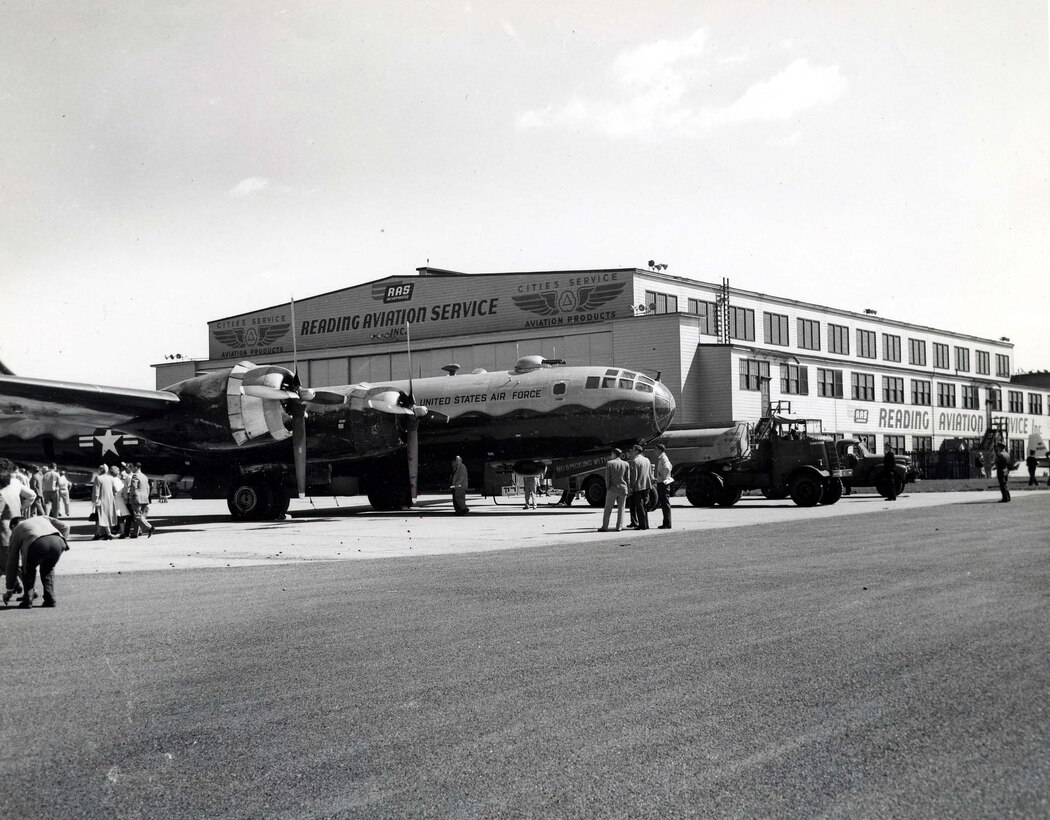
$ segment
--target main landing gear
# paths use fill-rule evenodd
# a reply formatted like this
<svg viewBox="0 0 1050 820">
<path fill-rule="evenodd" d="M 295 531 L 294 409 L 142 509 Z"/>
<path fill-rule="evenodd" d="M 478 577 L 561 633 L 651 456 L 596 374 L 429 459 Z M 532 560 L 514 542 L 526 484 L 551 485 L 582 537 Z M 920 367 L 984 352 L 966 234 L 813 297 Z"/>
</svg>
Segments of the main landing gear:
<svg viewBox="0 0 1050 820">
<path fill-rule="evenodd" d="M 290 497 L 282 482 L 271 478 L 257 477 L 239 477 L 231 485 L 227 495 L 228 508 L 234 520 L 247 521 L 279 519 L 288 511 Z"/>
</svg>

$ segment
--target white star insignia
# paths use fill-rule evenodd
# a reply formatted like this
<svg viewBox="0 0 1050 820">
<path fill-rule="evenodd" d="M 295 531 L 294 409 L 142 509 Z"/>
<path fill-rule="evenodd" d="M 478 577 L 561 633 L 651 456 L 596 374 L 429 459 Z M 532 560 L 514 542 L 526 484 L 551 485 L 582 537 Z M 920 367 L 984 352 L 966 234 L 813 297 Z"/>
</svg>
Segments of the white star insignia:
<svg viewBox="0 0 1050 820">
<path fill-rule="evenodd" d="M 93 436 L 99 442 L 102 447 L 101 455 L 103 456 L 110 451 L 119 456 L 116 446 L 122 437 L 121 434 L 117 434 L 108 429 L 104 434 Z"/>
</svg>

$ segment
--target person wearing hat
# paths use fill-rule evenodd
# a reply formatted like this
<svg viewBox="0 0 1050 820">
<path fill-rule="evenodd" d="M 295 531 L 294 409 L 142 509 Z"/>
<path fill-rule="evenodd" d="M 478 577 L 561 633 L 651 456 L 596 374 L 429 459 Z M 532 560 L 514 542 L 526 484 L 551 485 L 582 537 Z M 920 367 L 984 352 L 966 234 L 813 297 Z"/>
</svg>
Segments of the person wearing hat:
<svg viewBox="0 0 1050 820">
<path fill-rule="evenodd" d="M 602 525 L 598 532 L 609 531 L 609 527 L 612 510 L 615 506 L 617 512 L 616 531 L 622 531 L 624 523 L 624 514 L 628 493 L 628 486 L 629 464 L 622 458 L 623 452 L 619 449 L 614 447 L 605 468 L 605 476 L 606 494 Z"/>
<path fill-rule="evenodd" d="M 1005 443 L 999 442 L 996 446 L 995 467 L 997 479 L 1002 496 L 999 503 L 1011 502 L 1011 497 L 1008 486 L 1008 479 L 1010 467 L 1010 462 Z"/>
<path fill-rule="evenodd" d="M 672 467 L 669 458 L 666 454 L 666 447 L 662 444 L 657 444 L 656 448 L 659 454 L 656 462 L 655 471 L 656 486 L 658 498 L 658 505 L 662 512 L 663 521 L 659 529 L 671 529 L 670 489 L 673 480 L 671 475 Z"/>
<path fill-rule="evenodd" d="M 1038 481 L 1036 478 L 1036 472 L 1038 461 L 1035 454 L 1035 450 L 1031 449 L 1026 460 L 1026 465 L 1028 469 L 1029 477 L 1029 481 L 1027 486 L 1038 486 Z"/>
</svg>

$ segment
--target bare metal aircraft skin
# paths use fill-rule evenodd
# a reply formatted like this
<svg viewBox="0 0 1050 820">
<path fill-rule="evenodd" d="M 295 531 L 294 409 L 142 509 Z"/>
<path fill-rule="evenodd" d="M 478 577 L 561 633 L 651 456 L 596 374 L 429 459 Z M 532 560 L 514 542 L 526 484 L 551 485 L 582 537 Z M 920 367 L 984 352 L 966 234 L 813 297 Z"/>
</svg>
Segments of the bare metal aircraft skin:
<svg viewBox="0 0 1050 820">
<path fill-rule="evenodd" d="M 197 492 L 225 495 L 235 518 L 266 518 L 280 515 L 288 508 L 287 484 L 325 484 L 342 475 L 359 477 L 375 509 L 396 509 L 409 505 L 419 486 L 446 489 L 451 456 L 460 455 L 479 472 L 484 463 L 508 464 L 526 473 L 549 461 L 655 437 L 668 427 L 675 411 L 674 399 L 663 384 L 635 371 L 611 367 L 553 365 L 536 356 L 526 356 L 510 370 L 308 389 L 287 368 L 246 363 L 196 376 L 156 392 L 0 375 L 0 455 L 22 461 L 54 461 L 70 468 L 139 460 L 150 475 L 194 476 Z"/>
</svg>

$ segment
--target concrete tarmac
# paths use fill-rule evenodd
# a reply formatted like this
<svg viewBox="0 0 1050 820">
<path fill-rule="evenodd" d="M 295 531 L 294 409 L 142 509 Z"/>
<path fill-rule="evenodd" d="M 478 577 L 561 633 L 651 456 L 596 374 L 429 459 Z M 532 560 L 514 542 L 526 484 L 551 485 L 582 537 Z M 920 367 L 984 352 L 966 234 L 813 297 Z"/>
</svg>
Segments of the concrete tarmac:
<svg viewBox="0 0 1050 820">
<path fill-rule="evenodd" d="M 0 730 L 0 815 L 11 817 L 626 817 L 630 816 L 1037 817 L 1050 815 L 1050 648 L 1050 492 L 1031 492 L 999 505 L 991 493 L 906 497 L 893 504 L 868 496 L 808 510 L 758 499 L 721 511 L 675 506 L 675 531 L 596 533 L 600 514 L 586 507 L 532 511 L 471 501 L 476 512 L 454 518 L 445 499 L 428 499 L 420 513 L 382 515 L 340 505 L 269 524 L 232 524 L 213 502 L 178 501 L 153 507 L 166 531 L 147 541 L 74 542 L 58 566 L 58 609 L 0 610 L 4 707 Z"/>
</svg>

